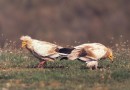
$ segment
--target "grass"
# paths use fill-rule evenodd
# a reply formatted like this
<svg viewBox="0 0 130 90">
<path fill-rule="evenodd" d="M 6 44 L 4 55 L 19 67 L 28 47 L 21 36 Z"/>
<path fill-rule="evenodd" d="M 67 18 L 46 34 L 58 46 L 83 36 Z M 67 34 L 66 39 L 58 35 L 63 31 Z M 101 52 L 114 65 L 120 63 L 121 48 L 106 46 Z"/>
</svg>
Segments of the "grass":
<svg viewBox="0 0 130 90">
<path fill-rule="evenodd" d="M 7 50 L 3 49 L 4 50 L 0 50 L 0 90 L 26 90 L 24 89 L 31 90 L 129 90 L 130 86 L 129 84 L 130 82 L 130 55 L 129 50 L 125 50 L 125 52 L 120 52 L 116 51 L 115 56 L 116 56 L 115 61 L 115 62 L 111 64 L 108 60 L 99 61 L 99 66 L 100 66 L 104 67 L 99 70 L 90 70 L 85 68 L 85 63 L 81 62 L 77 60 L 74 61 L 64 60 L 61 61 L 57 60 L 54 62 L 47 62 L 46 68 L 42 69 L 34 68 L 38 63 L 38 60 L 28 53 L 23 53 L 27 51 L 24 51 L 19 49 L 15 49 L 11 50 L 12 49 Z"/>
</svg>

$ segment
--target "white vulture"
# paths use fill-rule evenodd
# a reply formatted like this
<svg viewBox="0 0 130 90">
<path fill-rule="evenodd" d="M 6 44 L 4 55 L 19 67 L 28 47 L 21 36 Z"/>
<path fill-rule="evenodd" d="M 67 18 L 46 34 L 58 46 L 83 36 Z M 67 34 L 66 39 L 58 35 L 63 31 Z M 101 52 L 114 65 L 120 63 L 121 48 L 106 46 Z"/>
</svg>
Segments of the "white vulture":
<svg viewBox="0 0 130 90">
<path fill-rule="evenodd" d="M 47 60 L 48 61 L 53 61 L 58 57 L 62 56 L 66 56 L 67 55 L 63 53 L 59 53 L 59 51 L 64 52 L 64 51 L 67 52 L 66 50 L 68 50 L 64 48 L 55 44 L 50 43 L 45 41 L 41 41 L 34 39 L 33 39 L 29 36 L 23 36 L 19 39 L 22 41 L 22 47 L 27 49 L 36 57 L 40 60 L 40 64 L 39 62 L 38 67 L 39 68 L 43 67 Z"/>
<path fill-rule="evenodd" d="M 88 44 L 84 44 L 74 47 L 74 48 L 71 52 L 68 56 L 67 55 L 68 59 L 73 60 L 78 59 L 87 63 L 87 67 L 89 68 L 93 68 L 97 69 L 98 64 L 98 60 L 100 59 L 104 59 L 108 58 L 112 61 L 110 62 L 113 62 L 113 53 L 111 49 L 107 47 L 102 44 L 98 43 L 86 43 Z"/>
</svg>

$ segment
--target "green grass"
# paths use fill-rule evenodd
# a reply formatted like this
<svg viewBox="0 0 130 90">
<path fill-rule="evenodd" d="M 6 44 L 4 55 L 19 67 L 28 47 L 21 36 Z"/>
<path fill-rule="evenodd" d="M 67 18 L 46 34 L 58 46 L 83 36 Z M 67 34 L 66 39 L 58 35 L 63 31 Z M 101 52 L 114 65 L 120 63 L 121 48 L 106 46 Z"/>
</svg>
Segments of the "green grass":
<svg viewBox="0 0 130 90">
<path fill-rule="evenodd" d="M 74 61 L 64 60 L 61 61 L 57 60 L 54 62 L 47 62 L 46 68 L 42 69 L 34 68 L 38 63 L 38 60 L 28 53 L 22 53 L 27 51 L 15 50 L 10 51 L 2 50 L 0 53 L 0 90 L 49 90 L 129 90 L 130 88 L 130 84 L 129 86 L 130 80 L 130 55 L 127 55 L 128 52 L 118 53 L 116 55 L 115 62 L 111 64 L 109 60 L 105 60 L 99 61 L 99 66 L 102 66 L 103 68 L 96 70 L 90 70 L 85 68 L 85 63 L 81 62 L 77 60 Z"/>
</svg>

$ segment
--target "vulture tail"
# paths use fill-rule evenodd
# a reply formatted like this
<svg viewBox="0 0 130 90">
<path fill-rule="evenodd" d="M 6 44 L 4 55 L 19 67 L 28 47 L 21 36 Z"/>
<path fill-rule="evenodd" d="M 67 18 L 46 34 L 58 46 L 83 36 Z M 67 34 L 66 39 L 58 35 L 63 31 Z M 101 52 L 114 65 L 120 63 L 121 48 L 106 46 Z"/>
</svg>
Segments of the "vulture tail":
<svg viewBox="0 0 130 90">
<path fill-rule="evenodd" d="M 58 51 L 61 56 L 60 60 L 66 59 L 67 61 L 68 57 L 67 57 L 72 51 L 73 50 L 75 49 L 73 48 L 60 48 L 62 49 L 58 49 L 60 50 Z"/>
</svg>

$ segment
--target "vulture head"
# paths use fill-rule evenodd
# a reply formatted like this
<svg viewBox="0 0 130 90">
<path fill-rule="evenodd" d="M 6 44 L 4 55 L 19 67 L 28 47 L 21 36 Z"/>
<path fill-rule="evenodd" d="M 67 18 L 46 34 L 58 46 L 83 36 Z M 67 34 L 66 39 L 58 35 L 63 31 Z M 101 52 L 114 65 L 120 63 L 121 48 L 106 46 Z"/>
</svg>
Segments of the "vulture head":
<svg viewBox="0 0 130 90">
<path fill-rule="evenodd" d="M 21 36 L 20 40 L 22 41 L 22 46 L 24 49 L 27 45 L 31 44 L 32 40 L 33 39 L 29 36 Z"/>
<path fill-rule="evenodd" d="M 112 63 L 113 61 L 113 57 L 114 59 L 113 54 L 113 53 L 111 49 L 109 47 L 107 51 L 107 56 L 111 61 Z"/>
</svg>

